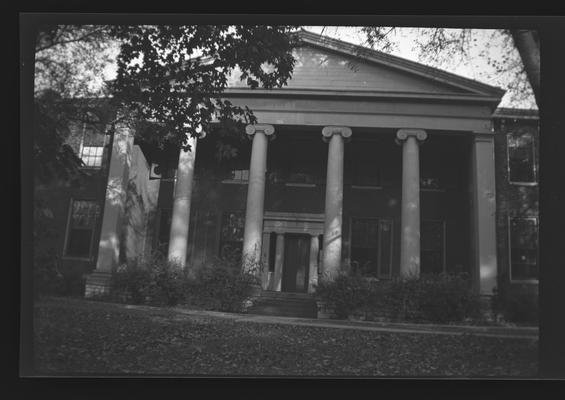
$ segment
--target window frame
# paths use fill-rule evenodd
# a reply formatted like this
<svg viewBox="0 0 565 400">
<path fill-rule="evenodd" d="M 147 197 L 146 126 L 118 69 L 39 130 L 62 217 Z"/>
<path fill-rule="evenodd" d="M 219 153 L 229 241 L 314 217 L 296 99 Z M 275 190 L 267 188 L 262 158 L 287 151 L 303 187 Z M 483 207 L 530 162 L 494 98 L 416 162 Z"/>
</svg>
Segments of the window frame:
<svg viewBox="0 0 565 400">
<path fill-rule="evenodd" d="M 64 239 L 63 252 L 62 259 L 69 260 L 94 261 L 95 256 L 95 252 L 93 248 L 94 240 L 95 233 L 98 228 L 97 224 L 99 223 L 99 216 L 102 215 L 102 208 L 99 201 L 91 199 L 79 198 L 71 198 L 69 201 L 69 205 L 67 215 L 67 220 Z M 71 229 L 73 204 L 78 201 L 91 202 L 97 204 L 99 209 L 98 215 L 95 221 L 94 225 L 91 229 L 91 234 L 89 246 L 89 256 L 87 257 L 75 256 L 71 255 L 67 255 L 69 242 L 70 234 Z"/>
<path fill-rule="evenodd" d="M 240 243 L 242 248 L 242 255 L 243 253 L 244 230 L 245 228 L 245 210 L 222 210 L 219 214 L 220 221 L 219 226 L 219 235 L 217 235 L 217 241 L 216 246 L 217 250 L 216 254 L 220 257 L 222 257 L 222 250 L 223 246 L 227 244 Z M 233 214 L 241 214 L 244 220 L 243 223 L 243 229 L 241 241 L 223 241 L 224 215 Z"/>
<path fill-rule="evenodd" d="M 436 219 L 428 219 L 424 220 L 422 219 L 420 223 L 420 272 L 422 272 L 421 264 L 422 258 L 421 234 L 424 222 L 437 222 L 441 223 L 442 227 L 442 269 L 441 273 L 446 273 L 447 269 L 446 268 L 446 257 L 447 249 L 446 242 L 447 244 L 446 220 Z"/>
<path fill-rule="evenodd" d="M 245 179 L 238 179 L 234 178 L 234 177 L 221 180 L 221 183 L 230 184 L 242 184 L 247 185 L 249 182 L 250 169 L 249 168 L 245 169 L 235 168 L 229 171 L 234 175 L 238 172 L 242 173 L 242 175 L 246 175 L 248 177 Z"/>
<path fill-rule="evenodd" d="M 538 185 L 538 181 L 536 161 L 536 149 L 535 136 L 530 132 L 525 132 L 519 135 L 518 133 L 512 132 L 508 132 L 506 135 L 506 159 L 507 165 L 508 183 L 512 185 L 527 186 L 534 186 Z M 509 142 L 510 138 L 514 138 L 518 136 L 520 137 L 524 136 L 528 136 L 531 138 L 532 148 L 531 147 L 532 155 L 532 165 L 533 181 L 529 182 L 519 181 L 512 181 L 511 177 L 510 156 L 510 149 Z"/>
<path fill-rule="evenodd" d="M 352 255 L 353 241 L 353 220 L 365 220 L 376 221 L 377 227 L 377 261 L 376 259 L 377 267 L 377 275 L 373 278 L 380 279 L 392 279 L 393 262 L 394 254 L 393 256 L 394 244 L 394 218 L 372 217 L 354 216 L 350 216 L 349 221 L 349 259 L 352 260 Z M 381 236 L 381 221 L 385 221 L 390 224 L 391 229 L 390 252 L 389 273 L 385 275 L 381 273 L 382 269 L 381 260 L 382 249 Z M 369 274 L 367 278 L 371 277 Z"/>
<path fill-rule="evenodd" d="M 508 257 L 509 279 L 511 283 L 538 284 L 539 284 L 539 217 L 535 216 L 518 217 L 509 215 L 507 218 L 508 236 Z M 537 249 L 536 256 L 538 271 L 538 279 L 513 279 L 512 274 L 512 220 L 531 220 L 535 221 L 536 233 L 538 244 Z"/>
<path fill-rule="evenodd" d="M 104 167 L 106 156 L 107 136 L 105 133 L 102 145 L 98 146 L 86 146 L 84 145 L 87 128 L 89 125 L 94 129 L 95 122 L 88 122 L 84 120 L 82 122 L 81 142 L 80 140 L 79 152 L 78 156 L 85 165 L 82 165 L 81 168 L 87 170 L 100 170 Z M 98 166 L 90 166 L 85 163 L 82 157 L 84 147 L 101 148 L 102 151 L 100 165 Z"/>
</svg>

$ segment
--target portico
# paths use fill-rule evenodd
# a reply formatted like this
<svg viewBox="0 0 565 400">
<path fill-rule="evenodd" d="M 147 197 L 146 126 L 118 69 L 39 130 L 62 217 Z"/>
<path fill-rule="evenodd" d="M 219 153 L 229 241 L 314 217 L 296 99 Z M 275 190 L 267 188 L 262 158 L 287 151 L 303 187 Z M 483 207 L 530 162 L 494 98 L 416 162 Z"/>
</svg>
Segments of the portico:
<svg viewBox="0 0 565 400">
<path fill-rule="evenodd" d="M 374 261 L 377 276 L 407 276 L 420 274 L 423 255 L 437 250 L 422 241 L 425 229 L 431 220 L 442 236 L 435 242 L 442 245 L 433 259 L 448 265 L 452 260 L 445 256 L 456 242 L 467 246 L 465 260 L 481 294 L 491 294 L 497 277 L 496 256 L 492 114 L 502 95 L 499 89 L 377 52 L 359 57 L 351 45 L 304 33 L 304 45 L 296 50 L 297 63 L 292 80 L 282 89 L 248 89 L 234 77 L 224 95 L 232 104 L 252 109 L 258 123 L 245 127 L 247 158 L 233 168 L 238 178 L 213 181 L 205 192 L 195 194 L 192 188 L 199 165 L 215 163 L 210 156 L 200 157 L 201 148 L 214 148 L 211 136 L 201 139 L 190 155 L 180 154 L 173 205 L 168 257 L 192 265 L 189 247 L 192 223 L 193 242 L 198 244 L 197 234 L 206 235 L 205 247 L 193 250 L 218 255 L 221 243 L 228 242 L 242 247 L 243 269 L 250 271 L 260 264 L 263 290 L 313 292 L 318 278 L 331 279 L 339 272 L 351 269 L 355 258 Z M 450 181 L 464 180 L 458 188 L 422 186 L 423 180 L 430 178 L 424 168 L 423 154 L 438 161 L 447 153 L 465 173 Z M 444 210 L 430 211 L 431 197 L 455 204 L 452 214 Z M 242 225 L 232 222 L 224 238 L 224 215 L 228 212 L 242 215 Z M 190 215 L 208 215 L 206 231 Z M 279 178 L 277 164 L 285 164 L 287 171 Z M 371 176 L 365 182 L 357 178 L 366 171 Z M 346 64 L 353 60 L 359 63 L 354 71 Z M 436 163 L 439 169 L 452 169 L 451 165 Z M 467 203 L 472 204 L 466 216 Z"/>
</svg>

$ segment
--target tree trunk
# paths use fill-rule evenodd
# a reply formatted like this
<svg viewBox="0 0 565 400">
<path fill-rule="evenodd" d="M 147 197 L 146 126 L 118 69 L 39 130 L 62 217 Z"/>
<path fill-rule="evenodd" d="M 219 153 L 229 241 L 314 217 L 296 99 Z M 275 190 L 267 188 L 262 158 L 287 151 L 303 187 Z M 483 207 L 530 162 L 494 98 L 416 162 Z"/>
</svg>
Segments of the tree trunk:
<svg viewBox="0 0 565 400">
<path fill-rule="evenodd" d="M 541 104 L 540 91 L 540 48 L 539 39 L 536 32 L 529 30 L 511 30 L 511 34 L 514 41 L 515 45 L 518 50 L 526 71 L 527 76 L 534 93 L 535 99 L 539 109 Z"/>
</svg>

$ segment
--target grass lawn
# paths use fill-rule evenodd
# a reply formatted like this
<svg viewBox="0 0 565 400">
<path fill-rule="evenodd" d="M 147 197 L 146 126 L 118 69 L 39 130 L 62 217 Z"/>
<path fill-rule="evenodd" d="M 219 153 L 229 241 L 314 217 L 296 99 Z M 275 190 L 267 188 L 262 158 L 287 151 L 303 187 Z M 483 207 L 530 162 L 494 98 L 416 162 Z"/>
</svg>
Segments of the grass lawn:
<svg viewBox="0 0 565 400">
<path fill-rule="evenodd" d="M 121 305 L 73 299 L 48 298 L 36 303 L 34 317 L 34 353 L 36 373 L 43 375 L 88 375 L 117 374 L 247 376 L 369 376 L 534 377 L 537 373 L 538 341 L 533 339 L 514 339 L 489 337 L 440 335 L 411 333 L 387 333 L 356 330 L 257 323 L 205 316 L 191 316 L 169 309 L 148 308 L 134 309 Z"/>
</svg>

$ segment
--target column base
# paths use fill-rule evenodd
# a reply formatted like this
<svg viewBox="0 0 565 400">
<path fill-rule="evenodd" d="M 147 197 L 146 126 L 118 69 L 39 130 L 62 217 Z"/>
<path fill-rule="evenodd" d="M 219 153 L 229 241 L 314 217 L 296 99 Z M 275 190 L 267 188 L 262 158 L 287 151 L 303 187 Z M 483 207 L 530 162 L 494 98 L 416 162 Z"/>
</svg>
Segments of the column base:
<svg viewBox="0 0 565 400">
<path fill-rule="evenodd" d="M 110 294 L 112 273 L 108 272 L 96 271 L 86 277 L 85 294 L 84 296 L 88 298 L 91 297 L 106 295 Z"/>
</svg>

